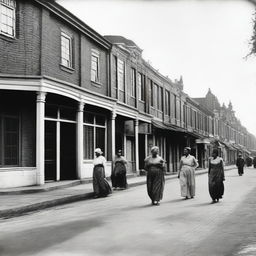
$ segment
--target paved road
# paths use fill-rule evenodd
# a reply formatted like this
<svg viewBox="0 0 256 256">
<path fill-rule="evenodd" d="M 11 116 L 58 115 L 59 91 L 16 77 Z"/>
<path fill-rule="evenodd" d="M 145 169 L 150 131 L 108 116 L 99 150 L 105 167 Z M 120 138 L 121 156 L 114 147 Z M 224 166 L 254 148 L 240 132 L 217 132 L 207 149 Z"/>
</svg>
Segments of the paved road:
<svg viewBox="0 0 256 256">
<path fill-rule="evenodd" d="M 116 192 L 108 198 L 83 201 L 34 213 L 13 219 L 0 220 L 0 256 L 14 255 L 25 256 L 64 256 L 68 255 L 81 256 L 98 256 L 107 255 L 118 256 L 127 255 L 131 256 L 136 255 L 141 256 L 156 255 L 181 256 L 243 256 L 256 255 L 256 169 L 247 168 L 244 176 L 239 177 L 236 170 L 226 171 L 225 193 L 224 198 L 220 203 L 212 204 L 208 193 L 207 175 L 196 176 L 197 189 L 195 199 L 183 200 L 180 196 L 178 180 L 169 180 L 166 184 L 164 198 L 160 206 L 151 206 L 147 196 L 145 186 L 140 186 L 124 191 Z"/>
</svg>

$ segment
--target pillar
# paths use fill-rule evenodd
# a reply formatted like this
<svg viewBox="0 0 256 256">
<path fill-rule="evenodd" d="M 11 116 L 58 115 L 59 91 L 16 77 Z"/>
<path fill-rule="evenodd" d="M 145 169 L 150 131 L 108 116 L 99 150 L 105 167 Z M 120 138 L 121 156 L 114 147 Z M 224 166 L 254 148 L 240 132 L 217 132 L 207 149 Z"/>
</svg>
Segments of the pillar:
<svg viewBox="0 0 256 256">
<path fill-rule="evenodd" d="M 80 179 L 82 178 L 83 157 L 83 144 L 84 140 L 83 131 L 83 118 L 84 104 L 83 102 L 79 102 L 78 104 L 77 115 L 77 132 L 76 136 L 77 146 L 77 155 L 76 153 L 77 159 L 77 178 Z"/>
<path fill-rule="evenodd" d="M 37 92 L 36 107 L 36 155 L 37 179 L 36 181 L 38 185 L 43 185 L 45 182 L 45 130 L 45 104 L 46 92 Z"/>
<path fill-rule="evenodd" d="M 115 135 L 116 131 L 115 133 L 115 125 L 116 113 L 115 108 L 112 112 L 111 117 L 111 140 L 112 152 L 111 150 L 112 154 L 111 153 L 112 157 L 112 163 L 114 162 L 116 150 Z"/>
<path fill-rule="evenodd" d="M 139 120 L 137 119 L 134 120 L 134 124 L 135 140 L 135 169 L 137 174 L 139 174 L 139 136 L 138 138 L 139 134 Z"/>
</svg>

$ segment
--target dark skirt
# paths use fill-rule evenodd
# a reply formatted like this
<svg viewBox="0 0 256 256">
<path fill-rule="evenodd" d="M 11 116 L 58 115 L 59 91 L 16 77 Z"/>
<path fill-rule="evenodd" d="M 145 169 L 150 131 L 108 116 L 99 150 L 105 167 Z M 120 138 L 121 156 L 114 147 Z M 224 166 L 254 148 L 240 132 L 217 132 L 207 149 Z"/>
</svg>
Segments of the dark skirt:
<svg viewBox="0 0 256 256">
<path fill-rule="evenodd" d="M 106 196 L 112 192 L 111 188 L 108 182 L 105 177 L 105 173 L 104 169 L 102 165 L 95 165 L 93 171 L 93 186 L 94 192 L 96 196 Z"/>
<path fill-rule="evenodd" d="M 212 200 L 216 200 L 221 199 L 224 193 L 224 186 L 223 179 L 220 177 L 209 176 L 209 193 L 212 199 Z"/>
<path fill-rule="evenodd" d="M 238 170 L 238 174 L 243 174 L 244 172 L 244 167 L 240 167 L 239 165 Z"/>
<path fill-rule="evenodd" d="M 156 166 L 151 166 L 148 171 L 147 174 L 147 191 L 149 196 L 153 203 L 155 201 L 159 201 L 162 199 L 163 195 L 164 186 L 165 182 L 164 174 L 162 168 L 160 168 Z"/>
<path fill-rule="evenodd" d="M 112 187 L 117 188 L 115 187 L 123 188 L 127 188 L 126 168 L 124 164 L 120 162 L 117 162 L 115 165 L 113 172 L 111 176 L 112 183 Z"/>
</svg>

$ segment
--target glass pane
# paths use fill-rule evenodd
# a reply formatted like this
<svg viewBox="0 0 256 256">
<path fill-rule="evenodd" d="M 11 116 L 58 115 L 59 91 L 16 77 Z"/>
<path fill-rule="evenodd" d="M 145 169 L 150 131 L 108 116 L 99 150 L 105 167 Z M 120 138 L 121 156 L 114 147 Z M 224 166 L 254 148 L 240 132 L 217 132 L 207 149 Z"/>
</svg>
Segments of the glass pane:
<svg viewBox="0 0 256 256">
<path fill-rule="evenodd" d="M 94 115 L 90 113 L 86 112 L 84 112 L 84 122 L 86 123 L 93 124 L 94 122 Z"/>
<path fill-rule="evenodd" d="M 105 149 L 105 128 L 98 128 L 97 126 L 96 131 L 96 146 L 97 148 L 101 148 L 101 151 L 102 149 L 104 155 L 106 155 L 104 151 Z"/>
<path fill-rule="evenodd" d="M 45 111 L 45 116 L 48 117 L 53 118 L 57 118 L 57 110 L 58 110 L 57 106 L 49 105 L 46 104 Z"/>
<path fill-rule="evenodd" d="M 62 107 L 60 109 L 60 118 L 63 119 L 75 121 L 76 119 L 76 113 L 75 109 L 70 108 L 66 108 Z"/>
<path fill-rule="evenodd" d="M 5 117 L 4 120 L 4 164 L 7 165 L 17 165 L 18 163 L 19 137 L 19 120 L 16 118 Z"/>
<path fill-rule="evenodd" d="M 96 118 L 96 124 L 99 125 L 105 126 L 105 117 L 103 116 L 97 115 Z"/>
<path fill-rule="evenodd" d="M 84 126 L 84 159 L 93 159 L 94 157 L 94 128 L 90 126 Z"/>
</svg>

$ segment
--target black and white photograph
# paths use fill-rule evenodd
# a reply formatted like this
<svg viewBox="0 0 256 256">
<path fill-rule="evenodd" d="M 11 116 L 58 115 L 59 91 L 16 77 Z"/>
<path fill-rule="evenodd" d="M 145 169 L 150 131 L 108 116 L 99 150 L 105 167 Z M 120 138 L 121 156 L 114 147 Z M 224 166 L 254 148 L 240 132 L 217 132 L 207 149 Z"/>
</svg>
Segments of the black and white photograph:
<svg viewBox="0 0 256 256">
<path fill-rule="evenodd" d="M 256 61 L 256 1 L 242 0 L 0 0 L 0 256 L 244 256 L 256 256 Z"/>
</svg>

